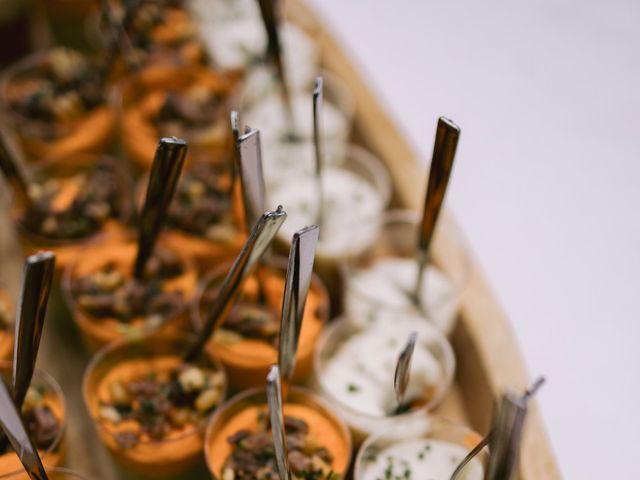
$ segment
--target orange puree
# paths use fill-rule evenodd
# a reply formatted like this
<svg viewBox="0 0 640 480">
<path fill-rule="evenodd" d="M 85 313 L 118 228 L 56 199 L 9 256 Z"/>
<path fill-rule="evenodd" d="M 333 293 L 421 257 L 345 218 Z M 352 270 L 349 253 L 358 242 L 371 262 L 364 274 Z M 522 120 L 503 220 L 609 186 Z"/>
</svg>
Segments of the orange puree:
<svg viewBox="0 0 640 480">
<path fill-rule="evenodd" d="M 263 385 L 270 366 L 277 363 L 278 354 L 277 349 L 273 344 L 261 339 L 238 337 L 228 341 L 223 331 L 215 335 L 212 347 L 213 352 L 226 369 L 230 387 L 235 391 Z M 318 278 L 314 276 L 308 294 L 298 346 L 296 367 L 293 381 L 304 381 L 312 369 L 313 352 L 325 322 L 328 318 L 328 294 Z M 268 308 L 273 312 L 280 314 L 285 283 L 284 270 L 271 267 L 261 267 L 260 274 Z M 258 294 L 258 282 L 254 275 L 246 280 L 240 298 L 255 299 Z M 199 319 L 195 320 L 196 326 L 202 326 L 202 312 Z M 227 272 L 230 265 L 223 270 Z M 197 302 L 201 304 L 201 299 Z"/>
<path fill-rule="evenodd" d="M 60 436 L 51 446 L 48 450 L 44 451 L 38 450 L 44 465 L 47 469 L 56 467 L 62 463 L 66 450 L 66 443 L 63 432 Z M 22 464 L 15 452 L 11 451 L 0 456 L 0 476 L 8 475 L 14 472 L 19 472 L 23 470 Z M 48 406 L 61 425 L 64 423 L 64 407 L 59 397 L 52 393 L 46 393 L 42 400 L 43 404 Z M 28 478 L 25 473 L 24 479 Z"/>
<path fill-rule="evenodd" d="M 168 91 L 186 91 L 193 86 L 197 86 L 224 98 L 230 95 L 230 86 L 226 79 L 209 69 L 197 66 L 192 67 L 156 65 L 142 70 L 140 74 L 123 88 L 121 137 L 125 151 L 134 164 L 142 169 L 148 169 L 151 165 L 156 144 L 160 134 L 154 121 L 166 99 Z M 215 132 L 200 143 L 186 135 L 190 151 L 187 158 L 189 162 L 194 151 L 206 152 L 209 161 L 217 161 L 231 152 L 232 141 L 229 123 L 227 115 L 222 115 L 216 123 Z M 212 118 L 212 123 L 217 119 Z"/>
<path fill-rule="evenodd" d="M 98 420 L 99 424 L 98 429 L 100 436 L 105 444 L 120 463 L 137 472 L 147 474 L 173 475 L 189 469 L 201 460 L 203 441 L 198 425 L 188 424 L 179 429 L 172 429 L 170 433 L 160 441 L 151 439 L 144 433 L 140 438 L 140 442 L 130 448 L 122 448 L 115 439 L 116 434 L 123 431 L 140 430 L 140 426 L 134 421 L 130 420 L 115 424 Z M 85 392 L 92 417 L 99 419 L 99 408 L 101 404 L 110 403 L 111 397 L 109 388 L 112 383 L 117 381 L 125 383 L 142 379 L 150 372 L 154 372 L 158 379 L 169 379 L 170 374 L 183 362 L 178 356 L 163 356 L 132 359 L 114 366 L 97 385 L 97 391 Z"/>
<path fill-rule="evenodd" d="M 331 466 L 334 472 L 344 478 L 350 463 L 351 453 L 351 439 L 345 425 L 314 396 L 302 389 L 296 388 L 290 388 L 288 398 L 284 406 L 284 415 L 294 417 L 305 421 L 309 428 L 309 435 L 316 439 L 319 446 L 325 447 L 330 453 L 333 460 Z M 220 410 L 213 417 L 207 430 L 205 453 L 209 470 L 213 475 L 219 478 L 226 460 L 232 454 L 232 447 L 227 440 L 230 436 L 243 429 L 254 431 L 258 429 L 258 414 L 268 412 L 264 390 L 252 390 L 233 399 Z"/>
<path fill-rule="evenodd" d="M 79 306 L 71 293 L 71 285 L 74 280 L 80 277 L 89 275 L 103 269 L 109 264 L 114 264 L 115 268 L 127 276 L 132 274 L 133 265 L 137 252 L 137 244 L 133 242 L 125 242 L 121 240 L 115 240 L 91 245 L 76 257 L 75 263 L 66 269 L 63 280 L 63 292 L 71 311 L 88 347 L 94 350 L 113 341 L 130 336 L 140 335 L 146 325 L 144 317 L 135 317 L 125 324 L 115 318 L 96 318 L 90 315 Z M 184 270 L 182 274 L 176 277 L 168 279 L 163 282 L 163 291 L 182 291 L 185 307 L 175 317 L 167 318 L 157 330 L 166 333 L 182 331 L 188 322 L 188 313 L 187 306 L 197 287 L 197 275 L 190 256 L 182 250 L 176 250 L 176 254 L 181 258 Z"/>
</svg>

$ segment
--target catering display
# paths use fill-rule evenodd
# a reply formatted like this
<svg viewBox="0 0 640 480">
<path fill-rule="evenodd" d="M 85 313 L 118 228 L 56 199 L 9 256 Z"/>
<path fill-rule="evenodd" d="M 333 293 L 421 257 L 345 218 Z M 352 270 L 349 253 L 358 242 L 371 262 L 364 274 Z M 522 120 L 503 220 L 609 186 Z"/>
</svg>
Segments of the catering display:
<svg viewBox="0 0 640 480">
<path fill-rule="evenodd" d="M 54 16 L 80 18 L 88 51 L 71 50 L 39 16 L 33 27 L 51 41 L 0 73 L 0 168 L 7 185 L 0 200 L 0 267 L 28 259 L 26 273 L 41 263 L 40 288 L 25 289 L 19 302 L 14 298 L 16 275 L 0 272 L 0 371 L 8 384 L 0 394 L 0 478 L 96 478 L 257 480 L 283 478 L 302 480 L 447 479 L 469 452 L 481 452 L 461 468 L 462 480 L 493 480 L 497 463 L 515 461 L 501 453 L 506 442 L 521 451 L 519 479 L 557 478 L 535 410 L 527 418 L 527 443 L 487 437 L 492 404 L 506 386 L 527 383 L 511 337 L 446 214 L 440 215 L 461 130 L 449 119 L 439 118 L 430 172 L 419 166 L 394 126 L 316 14 L 300 0 L 102 0 L 91 7 L 60 0 L 40 0 L 65 5 Z M 48 293 L 47 280 L 52 286 L 52 305 L 41 355 L 42 370 L 33 370 Z"/>
</svg>

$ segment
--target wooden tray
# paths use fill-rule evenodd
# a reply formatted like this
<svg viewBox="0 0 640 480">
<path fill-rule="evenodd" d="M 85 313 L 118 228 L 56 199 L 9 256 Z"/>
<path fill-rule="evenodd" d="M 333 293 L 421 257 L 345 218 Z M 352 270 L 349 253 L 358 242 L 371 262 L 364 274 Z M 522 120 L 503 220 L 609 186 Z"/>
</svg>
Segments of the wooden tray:
<svg viewBox="0 0 640 480">
<path fill-rule="evenodd" d="M 452 337 L 458 363 L 455 385 L 436 413 L 469 425 L 483 434 L 487 431 L 494 403 L 505 387 L 525 389 L 529 380 L 508 322 L 478 266 L 471 260 L 471 272 L 468 285 L 463 295 L 460 319 Z M 425 170 L 399 131 L 322 20 L 303 0 L 289 0 L 286 13 L 292 21 L 314 31 L 321 47 L 323 68 L 337 74 L 350 88 L 356 100 L 355 131 L 354 141 L 363 145 L 385 162 L 394 182 L 394 206 L 420 210 L 426 177 Z M 64 387 L 70 421 L 67 425 L 68 443 L 67 465 L 92 479 L 109 480 L 123 478 L 95 433 L 82 401 L 81 392 L 82 375 L 90 356 L 77 347 L 82 342 L 63 306 L 59 292 L 54 292 L 50 301 L 49 315 L 38 365 L 56 377 Z M 560 478 L 535 401 L 529 413 L 520 465 L 520 478 L 524 480 L 556 479 Z M 0 208 L 0 282 L 11 287 L 16 295 L 22 256 L 11 237 L 4 209 Z M 454 227 L 439 230 L 433 249 L 434 260 L 445 269 L 470 253 Z M 455 227 L 455 222 L 447 212 L 441 221 Z"/>
<path fill-rule="evenodd" d="M 524 389 L 529 382 L 522 357 L 507 319 L 478 265 L 472 259 L 469 283 L 463 294 L 460 318 L 452 339 L 458 363 L 455 386 L 436 413 L 465 423 L 481 433 L 486 433 L 495 401 L 506 387 Z M 394 182 L 394 205 L 421 210 L 426 181 L 426 171 L 392 120 L 320 16 L 302 0 L 289 0 L 287 15 L 293 20 L 301 22 L 316 32 L 321 46 L 323 67 L 339 76 L 350 88 L 356 102 L 355 129 L 356 140 L 385 162 Z M 521 480 L 559 479 L 560 475 L 549 443 L 537 405 L 533 402 L 528 416 L 519 472 Z M 460 255 L 471 256 L 460 235 L 456 234 L 455 221 L 447 211 L 442 221 L 455 228 L 439 229 L 433 249 L 434 260 L 446 270 L 447 266 L 459 261 Z"/>
</svg>

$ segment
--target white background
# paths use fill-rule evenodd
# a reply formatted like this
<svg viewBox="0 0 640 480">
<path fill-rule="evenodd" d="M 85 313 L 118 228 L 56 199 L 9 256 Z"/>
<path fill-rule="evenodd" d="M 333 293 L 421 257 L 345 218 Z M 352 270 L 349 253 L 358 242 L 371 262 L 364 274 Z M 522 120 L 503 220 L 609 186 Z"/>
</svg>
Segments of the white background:
<svg viewBox="0 0 640 480">
<path fill-rule="evenodd" d="M 335 29 L 425 161 L 429 160 L 437 116 L 445 114 L 462 126 L 462 135 L 448 199 L 509 316 L 532 374 L 545 373 L 549 381 L 538 398 L 565 479 L 640 478 L 640 283 L 637 279 L 640 265 L 640 2 L 632 0 L 518 1 L 471 0 L 313 0 Z"/>
</svg>

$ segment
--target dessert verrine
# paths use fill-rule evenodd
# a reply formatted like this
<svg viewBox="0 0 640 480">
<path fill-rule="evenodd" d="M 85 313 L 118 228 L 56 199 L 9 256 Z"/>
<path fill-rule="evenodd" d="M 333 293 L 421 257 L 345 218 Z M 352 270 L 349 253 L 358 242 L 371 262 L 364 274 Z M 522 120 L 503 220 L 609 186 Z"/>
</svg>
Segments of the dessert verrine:
<svg viewBox="0 0 640 480">
<path fill-rule="evenodd" d="M 47 476 L 49 480 L 88 480 L 87 478 L 78 473 L 65 468 L 53 468 L 51 469 L 47 468 L 46 470 Z M 1 478 L 8 480 L 29 479 L 28 475 L 23 471 L 19 472 Z"/>
<path fill-rule="evenodd" d="M 174 332 L 184 330 L 188 325 L 188 306 L 197 287 L 197 274 L 192 258 L 187 251 L 167 247 L 162 238 L 146 265 L 142 279 L 133 276 L 133 267 L 138 248 L 135 242 L 123 239 L 90 245 L 77 256 L 74 263 L 67 268 L 63 280 L 63 293 L 78 326 L 89 348 L 95 349 L 112 341 L 153 331 Z"/>
<path fill-rule="evenodd" d="M 198 162 L 192 164 L 179 180 L 167 217 L 167 225 L 171 233 L 166 239 L 168 245 L 176 249 L 186 249 L 193 255 L 198 271 L 204 273 L 208 272 L 222 262 L 226 262 L 238 254 L 246 237 L 246 233 L 238 225 L 237 219 L 243 217 L 243 212 L 239 210 L 231 188 L 232 177 L 226 165 L 215 164 L 204 162 Z M 139 188 L 139 193 L 145 189 Z"/>
<path fill-rule="evenodd" d="M 95 356 L 86 371 L 83 383 L 83 393 L 87 408 L 94 421 L 101 439 L 120 464 L 138 474 L 157 477 L 185 475 L 203 462 L 203 438 L 207 419 L 223 400 L 226 392 L 226 379 L 223 369 L 207 351 L 195 361 L 186 363 L 182 357 L 193 339 L 183 335 L 173 336 L 153 335 L 134 340 L 119 342 L 106 347 Z"/>
<path fill-rule="evenodd" d="M 286 261 L 275 258 L 270 262 L 258 267 L 258 272 L 246 279 L 239 297 L 222 326 L 213 337 L 211 344 L 213 351 L 225 367 L 231 388 L 237 390 L 263 385 L 270 366 L 278 361 L 278 340 L 283 293 L 285 287 Z M 296 367 L 294 379 L 298 381 L 305 379 L 312 369 L 313 351 L 329 315 L 329 297 L 319 278 L 313 275 L 306 303 L 298 347 Z M 231 267 L 230 263 L 221 266 L 205 277 L 200 286 L 192 307 L 192 318 L 196 331 L 202 328 L 204 316 L 216 298 L 222 283 Z"/>
<path fill-rule="evenodd" d="M 73 155 L 82 152 L 100 153 L 109 145 L 116 127 L 116 114 L 109 104 L 109 89 L 101 75 L 102 67 L 98 62 L 78 52 L 61 48 L 56 48 L 49 51 L 34 54 L 20 61 L 5 71 L 0 84 L 0 98 L 21 143 L 23 149 L 29 159 L 62 158 L 73 160 Z"/>
<path fill-rule="evenodd" d="M 356 459 L 354 480 L 377 480 L 381 478 L 415 480 L 449 480 L 455 469 L 465 457 L 481 441 L 481 435 L 465 427 L 434 417 L 425 415 L 414 418 L 412 422 L 401 427 L 396 426 L 374 435 L 366 440 L 359 451 Z M 484 451 L 463 468 L 459 478 L 463 480 L 483 480 L 487 453 Z"/>
<path fill-rule="evenodd" d="M 115 160 L 109 157 L 86 154 L 75 154 L 68 162 L 48 161 L 40 166 L 32 173 L 33 180 L 29 186 L 30 205 L 26 207 L 15 201 L 12 207 L 12 216 L 18 232 L 20 242 L 26 254 L 31 254 L 43 249 L 48 249 L 56 252 L 56 267 L 58 271 L 63 270 L 82 247 L 89 241 L 100 235 L 116 235 L 122 231 L 119 221 L 126 222 L 131 212 L 131 183 Z"/>
<path fill-rule="evenodd" d="M 25 426 L 46 467 L 50 469 L 61 464 L 64 458 L 66 446 L 64 435 L 66 420 L 66 414 L 64 397 L 59 385 L 50 375 L 36 368 L 22 407 L 22 415 Z M 6 478 L 19 473 L 24 474 L 21 462 L 4 434 L 0 434 L 0 478 Z M 0 373 L 6 382 L 10 385 L 12 366 L 10 362 L 2 361 L 0 365 Z"/>
<path fill-rule="evenodd" d="M 339 319 L 328 327 L 317 344 L 314 361 L 314 374 L 316 387 L 321 394 L 349 425 L 357 443 L 377 430 L 393 425 L 398 427 L 411 422 L 418 413 L 432 409 L 440 402 L 451 384 L 455 368 L 455 358 L 450 344 L 437 328 L 420 318 L 406 318 L 391 316 L 367 328 L 359 328 L 345 319 Z M 403 403 L 398 405 L 394 389 L 394 374 L 398 357 L 407 339 L 412 332 L 417 332 L 417 340 L 410 369 L 410 378 Z"/>
<path fill-rule="evenodd" d="M 348 320 L 356 323 L 363 328 L 376 322 L 381 318 L 388 318 L 394 315 L 401 316 L 421 317 L 433 323 L 447 335 L 454 329 L 460 295 L 469 275 L 469 261 L 463 250 L 447 257 L 445 271 L 431 261 L 425 268 L 417 300 L 415 294 L 418 272 L 417 248 L 416 243 L 420 226 L 418 213 L 407 210 L 397 210 L 386 213 L 378 236 L 367 249 L 349 256 L 343 264 L 343 268 L 346 285 L 344 305 Z M 450 235 L 456 234 L 447 222 L 439 224 Z"/>
<path fill-rule="evenodd" d="M 210 473 L 218 480 L 233 478 L 237 480 L 264 478 L 277 478 L 274 447 L 270 429 L 266 393 L 264 389 L 254 389 L 237 395 L 218 410 L 211 420 L 207 430 L 205 445 L 205 454 Z M 296 479 L 339 479 L 345 476 L 351 460 L 351 439 L 346 425 L 320 399 L 306 391 L 295 387 L 288 387 L 284 409 L 290 465 Z"/>
<path fill-rule="evenodd" d="M 247 92 L 257 92 L 261 86 L 251 84 L 246 86 L 242 98 L 244 114 L 243 119 L 250 126 L 261 129 L 263 168 L 267 186 L 273 188 L 280 183 L 290 181 L 292 176 L 309 175 L 315 171 L 315 159 L 313 145 L 313 115 L 311 98 L 314 85 L 312 79 L 299 92 L 292 92 L 291 105 L 293 122 L 292 126 L 279 89 L 272 85 L 263 95 L 251 104 Z M 322 108 L 321 126 L 322 132 L 322 142 L 325 164 L 342 164 L 351 155 L 348 143 L 352 128 L 354 111 L 354 102 L 350 91 L 335 76 L 323 71 L 325 101 Z"/>
<path fill-rule="evenodd" d="M 359 147 L 352 146 L 348 149 L 347 156 L 339 166 L 331 166 L 323 169 L 321 177 L 323 210 L 324 214 L 320 225 L 321 231 L 316 257 L 316 271 L 328 287 L 335 307 L 342 293 L 338 262 L 347 256 L 363 250 L 376 238 L 383 213 L 389 201 L 391 192 L 391 182 L 383 164 L 369 153 Z M 318 221 L 319 194 L 317 176 L 310 175 L 287 176 L 283 174 L 282 181 L 268 191 L 269 202 L 277 201 L 283 204 L 289 213 L 289 218 L 279 234 L 279 241 L 288 246 L 292 232 L 301 227 Z"/>
<path fill-rule="evenodd" d="M 11 294 L 0 286 L 0 360 L 7 360 L 11 355 L 13 347 L 14 337 L 13 333 L 14 327 L 14 304 Z"/>
<path fill-rule="evenodd" d="M 188 160 L 192 162 L 204 162 L 227 165 L 231 165 L 229 157 L 232 151 L 232 143 L 227 105 L 231 89 L 230 85 L 226 79 L 214 71 L 203 67 L 193 66 L 191 67 L 167 67 L 166 75 L 158 76 L 142 71 L 131 79 L 123 88 L 121 103 L 122 113 L 121 137 L 126 152 L 135 165 L 142 169 L 150 167 L 153 157 L 154 148 L 158 138 L 162 136 L 177 136 L 186 139 L 189 143 Z"/>
</svg>

